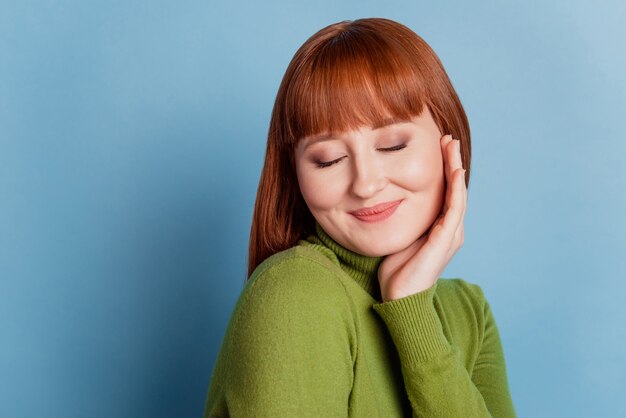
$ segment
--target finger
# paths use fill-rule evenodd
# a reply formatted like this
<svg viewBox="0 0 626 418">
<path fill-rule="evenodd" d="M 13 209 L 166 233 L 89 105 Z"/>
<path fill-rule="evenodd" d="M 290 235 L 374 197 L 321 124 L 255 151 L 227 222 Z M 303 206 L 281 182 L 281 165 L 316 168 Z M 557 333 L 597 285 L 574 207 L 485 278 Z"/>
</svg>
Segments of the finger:
<svg viewBox="0 0 626 418">
<path fill-rule="evenodd" d="M 442 215 L 445 216 L 451 204 L 451 201 L 454 190 L 454 183 L 451 175 L 450 179 L 447 180 L 446 185 L 444 202 L 442 211 Z"/>
<path fill-rule="evenodd" d="M 466 198 L 465 175 L 465 170 L 461 168 L 457 168 L 454 172 L 455 176 L 459 177 L 454 179 L 456 181 L 454 190 L 453 195 L 450 202 L 451 206 L 456 208 L 464 214 L 466 206 Z"/>
<path fill-rule="evenodd" d="M 443 146 L 442 152 L 444 165 L 445 175 L 446 180 L 449 185 L 452 180 L 451 160 L 450 145 L 453 141 L 453 136 L 449 134 L 445 136 L 442 142 L 442 148 Z"/>
<path fill-rule="evenodd" d="M 440 231 L 442 242 L 450 243 L 453 242 L 454 236 L 460 224 L 462 223 L 465 211 L 464 196 L 464 176 L 462 168 L 454 171 L 454 181 L 451 188 L 452 192 L 450 196 L 450 204 L 448 209 L 445 214 Z"/>
<path fill-rule="evenodd" d="M 460 140 L 456 139 L 451 139 L 448 143 L 446 150 L 447 152 L 447 160 L 448 180 L 449 180 L 447 184 L 453 184 L 452 176 L 454 171 L 462 167 L 462 162 L 460 146 Z M 447 198 L 446 207 L 450 207 L 450 202 Z"/>
<path fill-rule="evenodd" d="M 454 239 L 455 247 L 459 247 L 463 244 L 464 232 L 464 224 L 465 223 L 461 222 L 454 235 Z"/>
<path fill-rule="evenodd" d="M 458 249 L 459 247 L 463 245 L 464 241 L 464 225 L 465 217 L 467 209 L 467 189 L 465 183 L 465 171 L 460 177 L 461 188 L 463 189 L 463 193 L 462 202 L 463 208 L 460 222 L 455 232 L 454 239 L 454 248 Z"/>
<path fill-rule="evenodd" d="M 459 168 L 463 168 L 462 163 L 460 140 L 454 140 L 455 144 L 455 149 L 453 161 L 451 170 L 455 170 Z M 463 196 L 463 200 L 466 201 L 467 199 L 467 192 L 465 182 L 465 174 L 463 174 L 463 190 L 462 192 Z M 464 205 L 465 207 L 465 202 Z"/>
<path fill-rule="evenodd" d="M 447 160 L 451 162 L 447 166 L 451 173 L 446 192 L 443 217 L 433 230 L 433 242 L 448 249 L 458 249 L 463 233 L 463 226 L 466 209 L 467 193 L 465 182 L 465 174 L 462 168 L 462 162 L 460 150 L 460 141 L 456 140 L 448 141 L 447 149 Z"/>
<path fill-rule="evenodd" d="M 446 147 L 448 179 L 447 184 L 448 185 L 447 190 L 446 198 L 444 206 L 445 212 L 449 208 L 451 204 L 451 200 L 454 193 L 454 187 L 453 173 L 459 166 L 460 144 L 459 140 L 454 139 L 450 136 L 450 140 Z"/>
<path fill-rule="evenodd" d="M 448 135 L 443 136 L 440 142 L 441 143 L 441 147 L 443 162 L 444 176 L 446 192 L 446 196 L 444 200 L 442 211 L 443 215 L 447 211 L 448 203 L 448 189 L 450 189 L 450 185 L 452 184 L 452 180 L 450 167 L 449 146 L 450 142 L 452 142 L 452 135 L 448 134 Z"/>
<path fill-rule="evenodd" d="M 452 157 L 450 158 L 451 164 L 451 171 L 453 171 L 459 168 L 462 168 L 462 162 L 460 146 L 460 140 L 456 139 L 452 142 L 454 142 L 452 153 Z"/>
</svg>

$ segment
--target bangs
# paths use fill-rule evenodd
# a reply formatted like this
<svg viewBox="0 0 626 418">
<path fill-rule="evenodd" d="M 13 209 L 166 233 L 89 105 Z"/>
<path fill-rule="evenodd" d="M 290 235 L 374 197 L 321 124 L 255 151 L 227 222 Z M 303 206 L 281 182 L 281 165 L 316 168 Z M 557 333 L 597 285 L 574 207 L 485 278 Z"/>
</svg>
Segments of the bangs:
<svg viewBox="0 0 626 418">
<path fill-rule="evenodd" d="M 406 50 L 403 44 L 381 37 L 379 33 L 363 32 L 355 34 L 348 30 L 320 45 L 295 73 L 287 90 L 285 100 L 287 114 L 285 119 L 288 138 L 294 146 L 304 137 L 327 133 L 337 133 L 358 129 L 362 126 L 379 126 L 388 119 L 407 120 L 422 113 L 423 105 L 429 103 L 425 79 L 418 66 L 419 56 Z"/>
</svg>

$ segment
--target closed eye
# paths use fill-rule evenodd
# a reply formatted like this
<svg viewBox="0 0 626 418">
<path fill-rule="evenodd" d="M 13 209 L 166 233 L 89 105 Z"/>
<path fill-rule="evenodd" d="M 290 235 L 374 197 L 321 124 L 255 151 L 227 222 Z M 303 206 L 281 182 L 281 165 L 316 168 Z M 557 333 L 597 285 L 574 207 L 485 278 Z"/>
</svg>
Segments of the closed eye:
<svg viewBox="0 0 626 418">
<path fill-rule="evenodd" d="M 408 145 L 404 144 L 400 144 L 393 147 L 387 148 L 382 148 L 379 150 L 388 151 L 397 151 L 402 149 L 406 147 Z"/>
<path fill-rule="evenodd" d="M 344 157 L 328 162 L 321 162 L 317 161 L 316 163 L 318 168 L 323 168 L 331 166 L 341 161 Z M 392 147 L 386 148 L 380 148 L 378 149 L 382 151 L 389 152 L 398 151 L 405 148 L 407 145 L 406 143 L 404 144 L 400 144 Z"/>
</svg>

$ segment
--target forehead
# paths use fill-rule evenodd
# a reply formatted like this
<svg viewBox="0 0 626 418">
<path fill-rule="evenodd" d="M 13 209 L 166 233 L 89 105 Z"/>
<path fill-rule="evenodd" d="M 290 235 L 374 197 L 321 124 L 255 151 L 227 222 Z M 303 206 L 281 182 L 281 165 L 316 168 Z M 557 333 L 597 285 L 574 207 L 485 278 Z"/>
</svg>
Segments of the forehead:
<svg viewBox="0 0 626 418">
<path fill-rule="evenodd" d="M 419 129 L 423 129 L 427 131 L 440 131 L 433 119 L 429 107 L 425 105 L 422 110 L 418 115 L 410 116 L 388 116 L 370 125 L 364 125 L 355 130 L 371 129 L 372 131 L 379 130 L 396 126 L 402 126 L 405 124 L 410 123 Z M 316 134 L 307 136 L 301 139 L 297 145 L 297 148 L 302 151 L 317 143 L 336 139 L 342 136 L 342 134 L 349 131 L 343 131 L 331 130 Z"/>
<path fill-rule="evenodd" d="M 392 116 L 376 122 L 372 124 L 369 128 L 372 130 L 376 130 L 402 123 L 406 123 L 411 122 L 414 118 L 406 117 L 402 117 Z M 337 131 L 328 131 L 316 134 L 305 137 L 302 140 L 306 145 L 316 142 L 325 140 L 341 134 L 341 132 Z"/>
</svg>

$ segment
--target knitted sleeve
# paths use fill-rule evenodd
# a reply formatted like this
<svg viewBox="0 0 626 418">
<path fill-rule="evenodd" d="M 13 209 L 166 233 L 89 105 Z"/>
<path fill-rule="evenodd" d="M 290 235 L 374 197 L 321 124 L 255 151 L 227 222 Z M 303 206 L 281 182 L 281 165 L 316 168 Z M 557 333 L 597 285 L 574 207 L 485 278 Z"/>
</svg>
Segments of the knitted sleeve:
<svg viewBox="0 0 626 418">
<path fill-rule="evenodd" d="M 289 258 L 272 266 L 247 285 L 236 305 L 227 328 L 211 379 L 204 417 L 347 417 L 349 398 L 353 384 L 353 366 L 356 354 L 356 331 L 352 312 L 342 284 L 324 267 L 316 261 L 304 258 Z"/>
<path fill-rule="evenodd" d="M 450 343 L 444 334 L 441 322 L 433 301 L 438 282 L 432 288 L 398 299 L 373 304 L 373 308 L 381 317 L 386 324 L 399 355 L 406 391 L 412 407 L 414 417 L 465 417 L 478 418 L 483 417 L 512 418 L 516 416 L 509 390 L 504 354 L 497 326 L 493 314 L 481 288 L 477 285 L 471 284 L 477 291 L 473 303 L 476 307 L 476 319 L 482 326 L 482 344 L 472 372 L 468 373 L 461 360 L 460 348 Z"/>
</svg>

